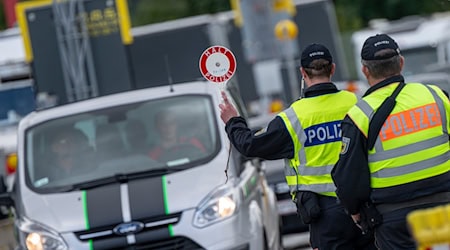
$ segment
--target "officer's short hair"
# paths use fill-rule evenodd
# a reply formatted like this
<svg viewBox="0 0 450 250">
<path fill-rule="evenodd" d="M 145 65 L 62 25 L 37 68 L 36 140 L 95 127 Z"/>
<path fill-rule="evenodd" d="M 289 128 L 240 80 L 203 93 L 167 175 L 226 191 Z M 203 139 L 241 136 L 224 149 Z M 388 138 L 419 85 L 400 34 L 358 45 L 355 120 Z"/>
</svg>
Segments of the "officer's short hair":
<svg viewBox="0 0 450 250">
<path fill-rule="evenodd" d="M 303 68 L 308 76 L 311 78 L 318 77 L 330 77 L 332 68 L 332 63 L 324 59 L 317 59 L 313 61 L 312 61 L 309 66 L 308 68 Z"/>
<path fill-rule="evenodd" d="M 301 58 L 301 65 L 302 67 L 310 78 L 319 77 L 330 77 L 332 68 L 333 60 L 332 56 L 327 47 L 321 44 L 314 43 L 309 45 L 302 51 Z"/>
<path fill-rule="evenodd" d="M 385 78 L 392 76 L 397 75 L 401 73 L 400 59 L 400 55 L 390 56 L 390 57 L 386 59 L 374 60 L 362 60 L 362 64 L 367 67 L 369 72 L 373 77 L 378 79 Z M 392 49 L 385 49 L 377 52 L 377 56 L 383 57 L 384 54 L 393 54 Z"/>
</svg>

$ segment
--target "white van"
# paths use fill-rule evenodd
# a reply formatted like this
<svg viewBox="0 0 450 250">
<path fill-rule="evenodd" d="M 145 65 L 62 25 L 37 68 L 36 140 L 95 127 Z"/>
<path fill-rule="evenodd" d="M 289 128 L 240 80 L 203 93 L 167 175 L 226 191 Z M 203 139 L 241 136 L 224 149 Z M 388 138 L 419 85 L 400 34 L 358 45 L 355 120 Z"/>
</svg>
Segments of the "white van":
<svg viewBox="0 0 450 250">
<path fill-rule="evenodd" d="M 205 82 L 193 82 L 126 92 L 78 102 L 32 113 L 21 120 L 18 131 L 18 167 L 12 192 L 3 191 L 0 197 L 0 204 L 8 204 L 13 208 L 18 239 L 20 249 L 235 249 L 281 249 L 280 226 L 274 193 L 267 185 L 262 164 L 254 159 L 246 159 L 231 148 L 217 107 L 221 101 L 219 86 Z M 164 137 L 160 133 L 164 130 L 173 136 Z M 176 134 L 176 143 L 169 143 Z"/>
</svg>

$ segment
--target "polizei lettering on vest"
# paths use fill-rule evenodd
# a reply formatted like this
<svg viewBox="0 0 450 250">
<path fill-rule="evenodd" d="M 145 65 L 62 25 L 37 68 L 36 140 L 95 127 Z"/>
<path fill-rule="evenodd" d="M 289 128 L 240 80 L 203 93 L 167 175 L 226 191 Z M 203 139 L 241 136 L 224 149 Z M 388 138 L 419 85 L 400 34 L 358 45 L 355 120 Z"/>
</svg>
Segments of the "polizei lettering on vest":
<svg viewBox="0 0 450 250">
<path fill-rule="evenodd" d="M 418 132 L 426 129 L 441 125 L 441 120 L 439 110 L 436 104 L 434 103 L 412 109 L 389 115 L 384 124 L 381 130 L 379 135 L 381 140 L 385 141 L 412 133 Z"/>
<path fill-rule="evenodd" d="M 341 141 L 341 121 L 332 121 L 334 122 L 329 122 L 311 126 L 305 129 L 306 138 L 305 147 L 310 146 L 318 145 L 332 142 Z"/>
</svg>

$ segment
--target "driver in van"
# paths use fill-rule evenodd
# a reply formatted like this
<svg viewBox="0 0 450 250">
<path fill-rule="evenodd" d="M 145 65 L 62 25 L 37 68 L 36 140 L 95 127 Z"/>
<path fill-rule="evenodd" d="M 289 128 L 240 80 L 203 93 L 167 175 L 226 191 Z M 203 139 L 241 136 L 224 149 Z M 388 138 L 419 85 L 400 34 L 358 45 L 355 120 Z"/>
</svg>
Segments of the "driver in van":
<svg viewBox="0 0 450 250">
<path fill-rule="evenodd" d="M 125 127 L 125 131 L 126 139 L 130 148 L 131 152 L 144 154 L 146 155 L 148 151 L 148 147 L 147 143 L 148 139 L 147 129 L 146 126 L 143 121 L 136 119 L 129 119 Z"/>
<path fill-rule="evenodd" d="M 159 140 L 158 144 L 150 149 L 149 155 L 152 159 L 157 160 L 165 160 L 168 158 L 172 159 L 171 155 L 172 156 L 176 155 L 178 152 L 183 150 L 183 148 L 190 147 L 194 151 L 205 154 L 206 150 L 204 146 L 197 138 L 191 137 L 187 137 L 180 134 L 180 130 L 178 128 L 178 123 L 175 115 L 172 111 L 163 110 L 155 115 L 155 127 L 159 134 Z"/>
<path fill-rule="evenodd" d="M 50 137 L 50 146 L 49 169 L 49 176 L 50 180 L 54 180 L 82 173 L 86 173 L 90 169 L 85 168 L 85 164 L 80 162 L 83 159 L 89 159 L 89 145 L 87 136 L 81 131 L 74 128 L 71 127 L 60 129 Z"/>
</svg>

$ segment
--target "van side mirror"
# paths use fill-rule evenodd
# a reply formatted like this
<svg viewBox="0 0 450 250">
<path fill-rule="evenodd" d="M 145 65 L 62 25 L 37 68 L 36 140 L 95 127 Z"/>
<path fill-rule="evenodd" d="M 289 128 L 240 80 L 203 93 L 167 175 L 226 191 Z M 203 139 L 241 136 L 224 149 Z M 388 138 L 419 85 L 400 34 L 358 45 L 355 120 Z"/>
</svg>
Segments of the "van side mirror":
<svg viewBox="0 0 450 250">
<path fill-rule="evenodd" d="M 12 198 L 11 197 L 10 193 L 7 192 L 7 188 L 4 182 L 4 178 L 1 174 L 0 177 L 0 205 L 11 207 L 9 206 L 13 206 L 14 203 Z"/>
</svg>

